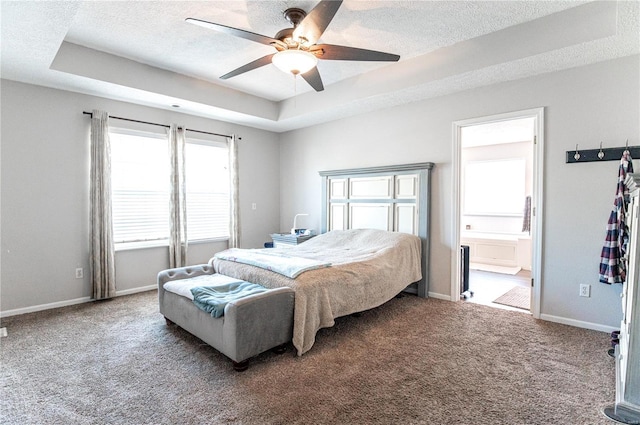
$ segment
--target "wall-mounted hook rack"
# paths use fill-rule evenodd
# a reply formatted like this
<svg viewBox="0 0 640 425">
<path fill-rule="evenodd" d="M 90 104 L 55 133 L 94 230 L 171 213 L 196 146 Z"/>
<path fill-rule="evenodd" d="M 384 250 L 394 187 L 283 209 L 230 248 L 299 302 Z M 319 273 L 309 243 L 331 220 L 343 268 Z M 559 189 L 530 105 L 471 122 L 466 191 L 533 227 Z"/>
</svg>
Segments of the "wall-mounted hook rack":
<svg viewBox="0 0 640 425">
<path fill-rule="evenodd" d="M 566 151 L 566 163 L 600 162 L 607 161 L 620 161 L 621 158 L 626 150 L 628 150 L 632 158 L 640 159 L 640 146 L 628 146 L 628 140 L 624 147 L 602 148 L 602 143 L 600 144 L 600 148 L 584 150 L 579 150 L 577 144 L 575 150 Z"/>
</svg>

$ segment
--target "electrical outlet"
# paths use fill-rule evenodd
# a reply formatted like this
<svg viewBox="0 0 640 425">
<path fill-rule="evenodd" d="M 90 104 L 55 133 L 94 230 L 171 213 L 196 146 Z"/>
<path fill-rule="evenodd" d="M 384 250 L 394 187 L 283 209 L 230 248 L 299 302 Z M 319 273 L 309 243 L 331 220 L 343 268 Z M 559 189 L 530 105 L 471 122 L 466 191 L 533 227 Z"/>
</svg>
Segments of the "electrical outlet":
<svg viewBox="0 0 640 425">
<path fill-rule="evenodd" d="M 579 296 L 584 297 L 590 297 L 590 285 L 588 284 L 580 284 L 580 287 Z"/>
<path fill-rule="evenodd" d="M 256 203 L 252 203 L 251 206 L 252 210 L 256 210 L 257 209 L 257 205 Z"/>
<path fill-rule="evenodd" d="M 83 268 L 76 268 L 75 271 L 75 275 L 76 279 L 82 279 L 83 277 Z"/>
</svg>

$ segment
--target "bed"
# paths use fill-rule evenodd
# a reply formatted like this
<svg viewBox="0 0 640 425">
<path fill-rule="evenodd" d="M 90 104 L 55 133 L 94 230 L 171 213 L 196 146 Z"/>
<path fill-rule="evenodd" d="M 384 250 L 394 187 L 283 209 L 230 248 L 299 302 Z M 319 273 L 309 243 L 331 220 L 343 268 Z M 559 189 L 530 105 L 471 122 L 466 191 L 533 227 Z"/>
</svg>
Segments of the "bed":
<svg viewBox="0 0 640 425">
<path fill-rule="evenodd" d="M 216 254 L 212 260 L 212 264 L 217 273 L 255 283 L 271 289 L 286 287 L 292 288 L 295 292 L 293 336 L 292 341 L 299 356 L 308 351 L 314 344 L 316 332 L 322 328 L 333 326 L 335 318 L 374 308 L 391 299 L 411 284 L 421 280 L 421 241 L 417 236 L 374 229 L 353 229 L 349 230 L 334 230 L 318 236 L 296 246 L 259 250 L 246 250 L 232 249 Z M 310 259 L 312 268 L 297 275 L 299 269 L 287 267 L 278 271 L 267 261 L 257 261 L 256 258 L 269 260 L 269 256 L 285 264 L 287 259 Z"/>
<path fill-rule="evenodd" d="M 402 291 L 410 292 L 422 297 L 428 297 L 430 180 L 431 162 L 395 166 L 326 171 L 320 172 L 323 182 L 322 226 L 320 235 L 299 245 L 262 252 L 330 263 L 330 267 L 322 267 L 306 271 L 294 278 L 234 258 L 239 251 L 219 253 L 210 261 L 217 273 L 263 285 L 268 288 L 289 287 L 295 289 L 293 344 L 300 356 L 313 346 L 317 331 L 322 328 L 333 326 L 335 318 L 374 308 L 388 301 Z"/>
<path fill-rule="evenodd" d="M 174 322 L 216 348 L 224 347 L 223 340 L 233 339 L 232 349 L 220 350 L 238 364 L 290 337 L 299 356 L 312 349 L 318 329 L 333 326 L 336 318 L 380 306 L 403 291 L 427 298 L 429 285 L 430 178 L 433 162 L 394 166 L 322 171 L 322 206 L 320 235 L 291 247 L 255 250 L 229 249 L 216 254 L 207 265 L 198 266 L 197 274 L 218 274 L 263 286 L 275 294 L 261 306 L 250 300 L 241 301 L 244 311 L 232 318 L 208 318 L 184 297 L 166 291 L 165 284 L 173 280 L 195 278 L 194 270 L 187 268 L 164 271 L 159 274 L 160 310 L 168 320 Z M 280 323 L 272 329 L 253 331 L 249 339 L 237 325 L 256 318 L 265 323 Z M 292 308 L 281 303 L 276 296 L 293 296 Z M 226 320 L 229 333 L 219 332 Z M 209 330 L 209 320 L 216 322 L 217 328 Z M 246 351 L 245 345 L 261 346 Z M 243 350 L 242 356 L 228 354 Z M 285 288 L 290 294 L 277 294 Z M 292 328 L 284 325 L 292 322 Z"/>
</svg>

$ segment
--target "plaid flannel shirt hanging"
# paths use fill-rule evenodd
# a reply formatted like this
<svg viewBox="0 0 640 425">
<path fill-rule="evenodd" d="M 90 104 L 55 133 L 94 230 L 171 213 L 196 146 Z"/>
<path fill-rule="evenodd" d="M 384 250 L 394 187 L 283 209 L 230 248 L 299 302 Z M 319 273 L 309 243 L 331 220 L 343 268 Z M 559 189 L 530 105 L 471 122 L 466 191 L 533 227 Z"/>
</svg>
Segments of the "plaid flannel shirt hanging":
<svg viewBox="0 0 640 425">
<path fill-rule="evenodd" d="M 633 168 L 632 159 L 629 152 L 625 151 L 620 162 L 616 195 L 614 202 L 614 207 L 611 212 L 608 222 L 605 243 L 602 250 L 599 274 L 600 276 L 599 281 L 606 284 L 620 283 L 624 283 L 626 276 L 626 266 L 624 258 L 626 253 L 629 237 L 628 227 L 626 223 L 626 215 L 629 198 L 629 194 L 626 188 L 625 183 L 626 175 L 633 172 Z"/>
</svg>

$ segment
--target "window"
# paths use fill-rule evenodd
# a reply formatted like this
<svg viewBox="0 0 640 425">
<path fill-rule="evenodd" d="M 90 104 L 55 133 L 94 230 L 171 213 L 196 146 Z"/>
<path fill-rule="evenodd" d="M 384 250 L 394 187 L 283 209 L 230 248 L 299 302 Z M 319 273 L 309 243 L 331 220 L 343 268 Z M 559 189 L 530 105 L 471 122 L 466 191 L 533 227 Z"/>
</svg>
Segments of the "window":
<svg viewBox="0 0 640 425">
<path fill-rule="evenodd" d="M 228 162 L 228 149 L 226 144 L 214 144 L 210 142 L 187 139 L 185 151 L 185 172 L 187 215 L 187 234 L 189 241 L 206 239 L 223 238 L 228 239 L 229 235 L 230 205 L 229 206 L 230 188 Z"/>
<path fill-rule="evenodd" d="M 110 130 L 112 174 L 112 205 L 114 242 L 121 248 L 125 246 L 139 246 L 164 245 L 168 244 L 169 230 L 170 163 L 167 135 L 116 129 Z M 187 222 L 187 234 L 189 241 L 216 239 L 227 239 L 229 235 L 229 198 L 230 188 L 228 164 L 228 149 L 226 143 L 222 143 L 188 138 L 185 148 L 185 170 Z"/>
<path fill-rule="evenodd" d="M 166 137 L 149 133 L 110 131 L 111 149 L 111 159 L 112 211 L 114 243 L 168 241 L 169 227 L 169 184 L 170 178 L 168 144 Z"/>
<path fill-rule="evenodd" d="M 463 203 L 464 213 L 470 215 L 522 215 L 525 195 L 525 160 L 521 158 L 486 161 L 469 161 L 464 168 L 465 178 Z"/>
</svg>

